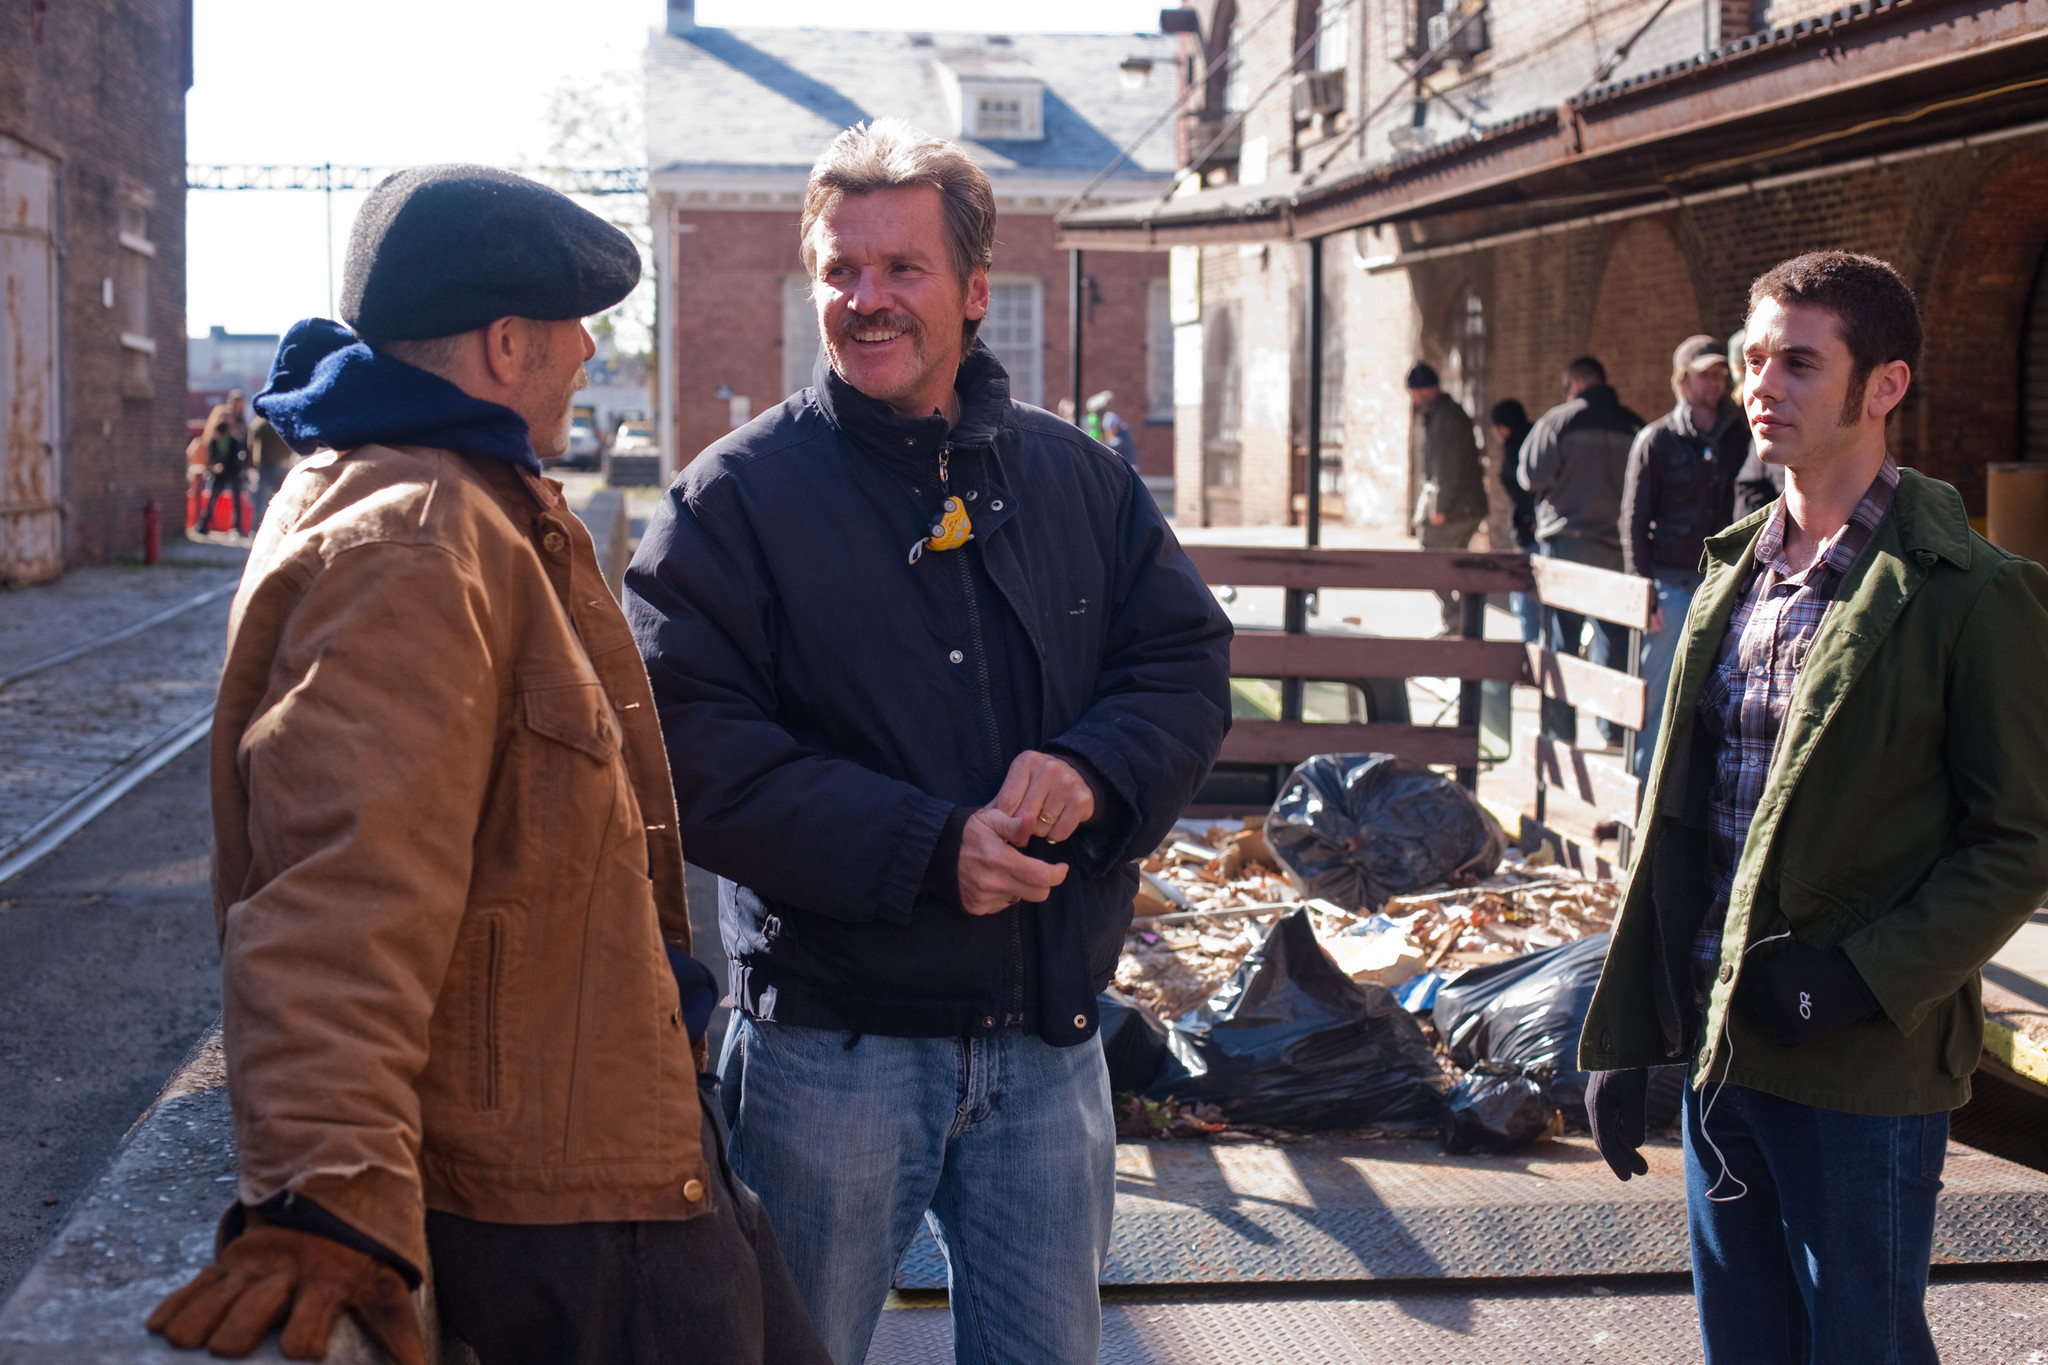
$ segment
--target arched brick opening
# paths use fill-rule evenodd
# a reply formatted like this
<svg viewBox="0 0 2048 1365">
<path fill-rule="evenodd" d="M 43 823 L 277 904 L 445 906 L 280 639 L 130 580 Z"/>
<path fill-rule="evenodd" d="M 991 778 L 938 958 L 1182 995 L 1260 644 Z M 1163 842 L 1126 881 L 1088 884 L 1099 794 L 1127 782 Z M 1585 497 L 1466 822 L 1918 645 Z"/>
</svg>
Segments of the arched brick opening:
<svg viewBox="0 0 2048 1365">
<path fill-rule="evenodd" d="M 1669 225 L 1660 217 L 1635 219 L 1622 227 L 1614 239 L 1596 298 L 1588 338 L 1588 353 L 1601 360 L 1622 402 L 1648 419 L 1671 407 L 1670 356 L 1680 341 L 1702 331 L 1700 309 L 1689 263 Z"/>
<path fill-rule="evenodd" d="M 2035 141 L 2012 149 L 1992 163 L 1964 202 L 1968 205 L 1936 253 L 1920 292 L 1925 340 L 1922 363 L 1892 438 L 1901 459 L 1960 488 L 1972 516 L 1984 512 L 1985 464 L 2019 458 L 2022 331 L 2029 290 L 2048 246 L 2048 145 Z"/>
</svg>

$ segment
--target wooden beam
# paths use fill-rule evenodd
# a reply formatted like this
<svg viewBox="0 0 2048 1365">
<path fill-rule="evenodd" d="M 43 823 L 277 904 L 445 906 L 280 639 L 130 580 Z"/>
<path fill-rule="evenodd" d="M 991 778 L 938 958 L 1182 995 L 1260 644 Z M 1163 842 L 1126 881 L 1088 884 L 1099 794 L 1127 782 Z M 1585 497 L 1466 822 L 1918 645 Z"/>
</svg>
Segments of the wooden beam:
<svg viewBox="0 0 2048 1365">
<path fill-rule="evenodd" d="M 1384 724 L 1333 724 L 1302 722 L 1237 721 L 1226 736 L 1218 762 L 1293 764 L 1319 753 L 1392 753 L 1427 765 L 1477 766 L 1478 742 L 1476 727 Z"/>
<path fill-rule="evenodd" d="M 1236 677 L 1333 679 L 1432 677 L 1518 681 L 1525 670 L 1524 646 L 1514 642 L 1455 638 L 1419 639 L 1328 634 L 1290 635 L 1278 631 L 1237 631 L 1231 646 L 1231 672 Z"/>
<path fill-rule="evenodd" d="M 1526 647 L 1527 680 L 1545 696 L 1570 704 L 1631 730 L 1642 730 L 1646 715 L 1647 685 L 1642 679 L 1568 655 L 1559 655 L 1537 644 Z"/>
<path fill-rule="evenodd" d="M 1561 816 L 1576 806 L 1586 813 L 1588 824 L 1609 819 L 1634 827 L 1641 783 L 1624 771 L 1619 762 L 1588 754 L 1561 741 L 1543 736 L 1534 722 L 1525 722 L 1515 732 L 1514 745 L 1517 751 L 1526 746 L 1533 757 L 1545 788 L 1544 823 L 1557 825 Z"/>
<path fill-rule="evenodd" d="M 1538 595 L 1544 605 L 1641 630 L 1646 629 L 1654 603 L 1654 582 L 1650 579 L 1549 557 L 1535 556 L 1529 562 Z"/>
<path fill-rule="evenodd" d="M 1517 553 L 1440 550 L 1329 550 L 1286 547 L 1191 545 L 1183 548 L 1210 585 L 1275 586 L 1297 589 L 1451 590 L 1480 593 L 1506 593 L 1532 590 L 1529 556 Z"/>
</svg>

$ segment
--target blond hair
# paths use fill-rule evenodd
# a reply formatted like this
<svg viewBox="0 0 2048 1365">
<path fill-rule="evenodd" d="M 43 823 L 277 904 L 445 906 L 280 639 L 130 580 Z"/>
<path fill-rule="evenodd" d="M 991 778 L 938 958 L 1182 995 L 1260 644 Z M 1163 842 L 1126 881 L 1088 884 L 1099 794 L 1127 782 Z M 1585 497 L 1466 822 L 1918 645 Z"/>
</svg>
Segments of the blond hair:
<svg viewBox="0 0 2048 1365">
<path fill-rule="evenodd" d="M 800 254 L 806 273 L 816 278 L 816 250 L 812 237 L 819 222 L 843 197 L 899 188 L 932 188 L 941 196 L 950 259 L 957 277 L 964 283 L 992 264 L 997 209 L 991 184 L 982 169 L 958 145 L 925 133 L 899 118 L 885 117 L 847 128 L 832 140 L 810 172 L 800 223 Z M 971 341 L 976 324 L 970 319 L 966 333 Z"/>
</svg>

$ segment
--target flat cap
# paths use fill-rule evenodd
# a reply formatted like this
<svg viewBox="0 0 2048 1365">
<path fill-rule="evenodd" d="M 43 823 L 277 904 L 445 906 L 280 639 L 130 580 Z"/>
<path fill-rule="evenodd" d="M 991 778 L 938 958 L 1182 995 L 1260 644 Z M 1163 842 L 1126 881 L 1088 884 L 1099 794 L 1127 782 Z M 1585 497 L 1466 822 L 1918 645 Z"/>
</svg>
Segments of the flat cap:
<svg viewBox="0 0 2048 1365">
<path fill-rule="evenodd" d="M 1680 344 L 1673 353 L 1673 372 L 1702 372 L 1718 366 L 1727 367 L 1729 363 L 1724 343 L 1715 337 L 1696 334 Z"/>
<path fill-rule="evenodd" d="M 554 190 L 511 173 L 485 166 L 453 164 L 416 167 L 395 174 L 378 183 L 357 214 L 349 239 L 340 304 L 343 321 L 371 342 L 428 339 L 468 332 L 507 315 L 551 321 L 591 316 L 621 301 L 635 287 L 641 270 L 638 249 L 625 234 Z"/>
</svg>

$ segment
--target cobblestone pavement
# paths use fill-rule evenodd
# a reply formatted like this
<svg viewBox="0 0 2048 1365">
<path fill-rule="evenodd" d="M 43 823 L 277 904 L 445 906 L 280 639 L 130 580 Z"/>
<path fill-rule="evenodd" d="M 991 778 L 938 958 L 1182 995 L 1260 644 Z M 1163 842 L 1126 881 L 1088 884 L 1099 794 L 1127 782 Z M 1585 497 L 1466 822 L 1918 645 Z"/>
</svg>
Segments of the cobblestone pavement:
<svg viewBox="0 0 2048 1365">
<path fill-rule="evenodd" d="M 203 593 L 229 588 L 191 611 L 41 672 L 0 686 L 0 856 L 71 798 L 175 728 L 199 715 L 212 703 L 224 651 L 224 631 L 240 566 L 230 561 L 143 568 L 118 566 L 78 570 L 51 584 L 0 592 L 0 676 L 10 675 L 65 650 L 89 644 Z"/>
</svg>

